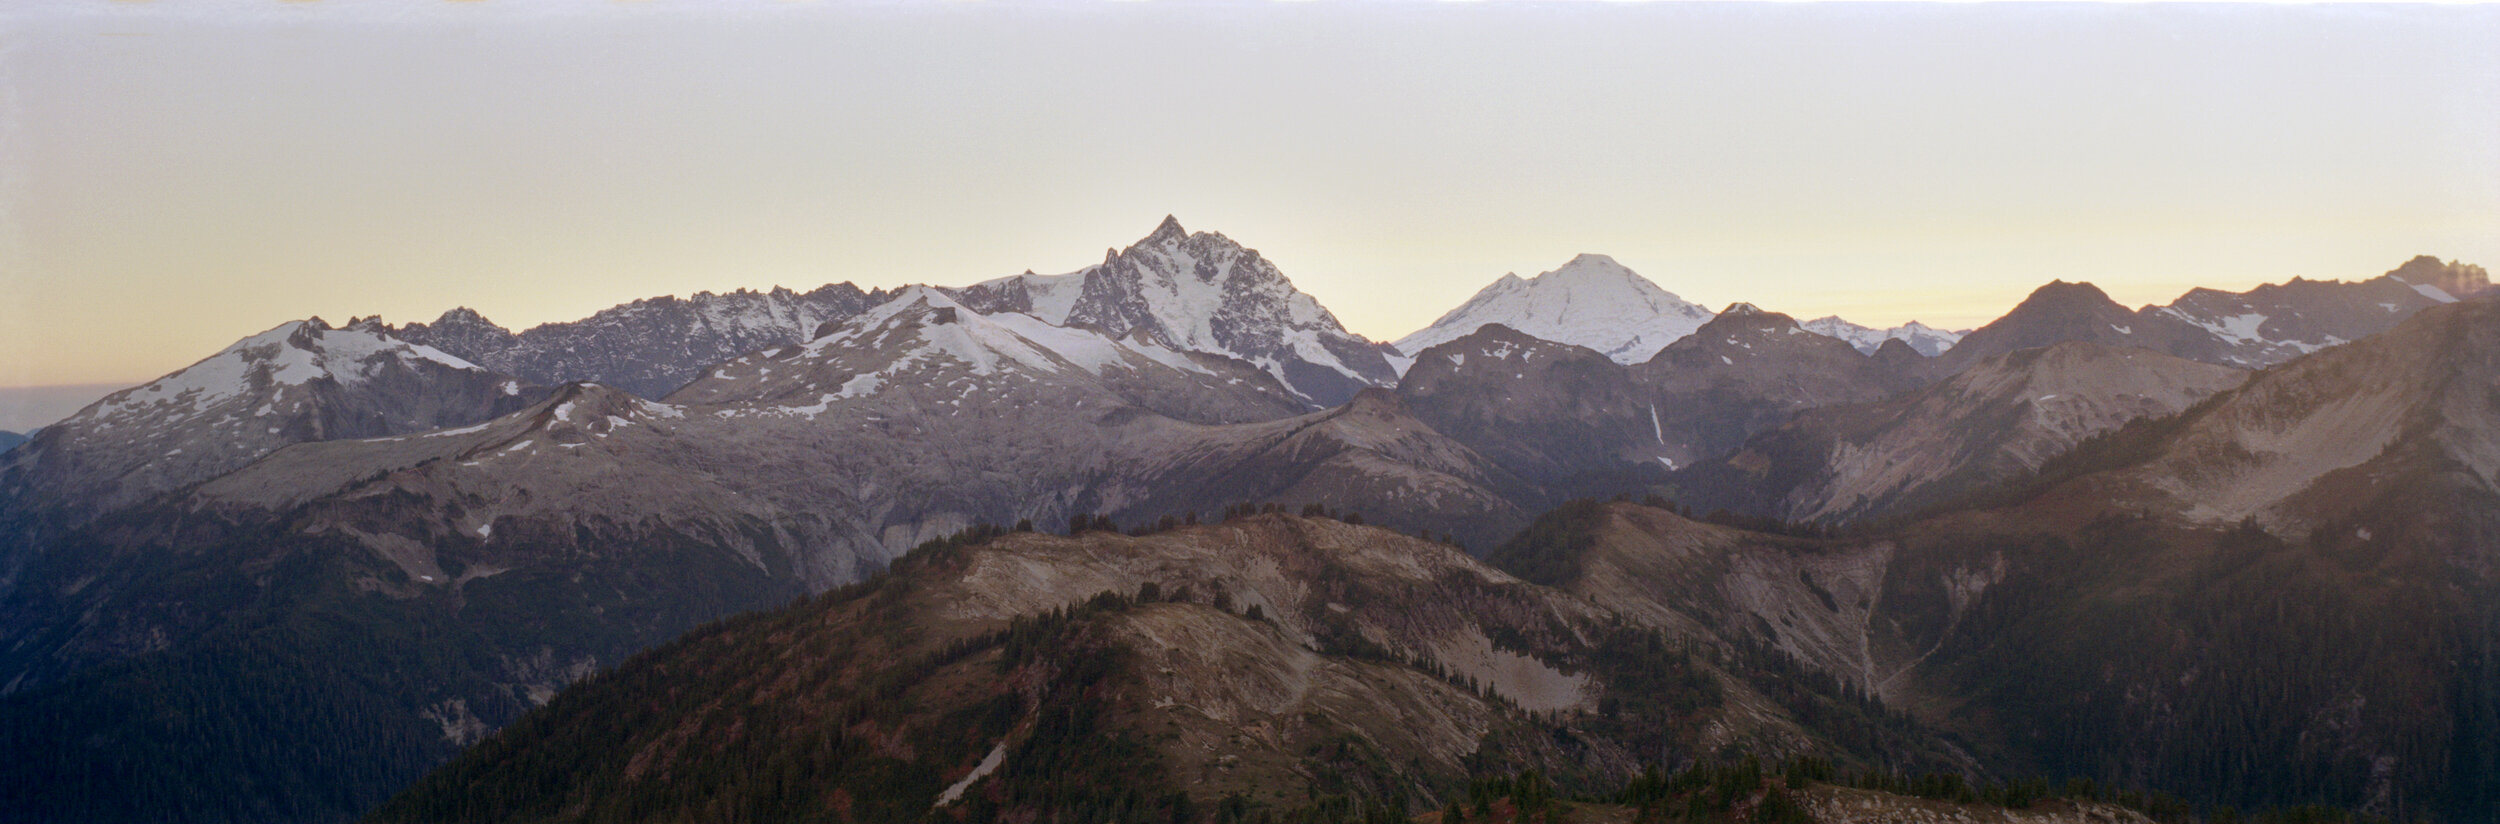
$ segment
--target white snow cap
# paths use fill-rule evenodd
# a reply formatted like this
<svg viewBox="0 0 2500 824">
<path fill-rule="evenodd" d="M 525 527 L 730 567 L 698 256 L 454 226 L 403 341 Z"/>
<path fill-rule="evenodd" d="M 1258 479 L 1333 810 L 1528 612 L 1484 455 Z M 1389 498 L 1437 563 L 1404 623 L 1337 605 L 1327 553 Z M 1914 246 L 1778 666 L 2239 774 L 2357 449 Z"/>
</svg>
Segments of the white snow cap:
<svg viewBox="0 0 2500 824">
<path fill-rule="evenodd" d="M 1527 280 L 1507 273 L 1438 320 L 1394 344 L 1410 357 L 1430 347 L 1470 334 L 1487 324 L 1498 323 L 1534 337 L 1591 348 L 1625 364 L 1644 361 L 1675 340 L 1690 334 L 1714 316 L 1708 310 L 1675 296 L 1606 255 L 1581 253 L 1560 267 Z"/>
<path fill-rule="evenodd" d="M 1826 316 L 1802 323 L 1801 327 L 1807 331 L 1843 340 L 1861 352 L 1872 355 L 1886 340 L 1900 340 L 1922 355 L 1932 357 L 1950 349 L 1966 332 L 1936 329 L 1914 320 L 1890 329 L 1868 327 L 1850 322 L 1837 316 Z"/>
<path fill-rule="evenodd" d="M 344 384 L 360 383 L 390 360 L 408 365 L 429 362 L 453 369 L 482 371 L 479 367 L 441 351 L 361 329 L 332 329 L 318 318 L 288 322 L 240 340 L 208 358 L 148 384 L 110 396 L 91 409 L 106 420 L 144 414 L 191 416 L 230 399 L 254 395 L 260 387 L 295 386 L 326 377 Z"/>
<path fill-rule="evenodd" d="M 1031 315 L 1052 325 L 1099 325 L 1121 334 L 1143 328 L 1174 349 L 1230 355 L 1255 364 L 1298 392 L 1311 393 L 1286 366 L 1295 361 L 1340 373 L 1358 384 L 1386 384 L 1388 374 L 1359 357 L 1362 341 L 1344 330 L 1339 321 L 1313 298 L 1297 289 L 1272 262 L 1216 232 L 1189 233 L 1174 216 L 1166 216 L 1149 235 L 1128 248 L 1108 250 L 1102 263 L 1063 275 L 1021 275 L 990 280 L 972 287 L 1004 291 L 1022 290 L 1030 301 Z"/>
</svg>

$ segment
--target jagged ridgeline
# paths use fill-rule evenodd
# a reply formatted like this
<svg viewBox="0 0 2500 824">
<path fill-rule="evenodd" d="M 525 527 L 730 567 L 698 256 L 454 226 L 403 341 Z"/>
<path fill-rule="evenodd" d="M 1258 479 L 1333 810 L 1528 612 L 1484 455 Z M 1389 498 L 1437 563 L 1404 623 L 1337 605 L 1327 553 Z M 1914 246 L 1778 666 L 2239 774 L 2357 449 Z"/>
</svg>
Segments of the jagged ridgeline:
<svg viewBox="0 0 2500 824">
<path fill-rule="evenodd" d="M 1739 819 L 1841 801 L 1830 783 L 1769 796 L 1792 755 L 1814 753 L 1873 792 L 2045 773 L 2253 806 L 2324 802 L 2407 818 L 2491 820 L 2500 764 L 2495 665 L 2495 310 L 2482 269 L 2425 258 L 2361 283 L 2300 281 L 2128 311 L 2088 284 L 2056 283 L 1969 335 L 1690 306 L 1601 255 L 1494 285 L 1400 350 L 1359 339 L 1253 249 L 1172 221 L 1081 271 L 875 293 L 837 286 L 638 301 L 577 322 L 510 333 L 463 309 L 431 325 L 288 323 L 46 428 L 0 456 L 0 741 L 25 767 L 0 772 L 0 820 L 338 820 L 358 815 L 515 718 L 537 717 L 415 794 L 433 817 L 788 818 L 788 809 L 872 819 L 1053 809 L 1111 818 L 1416 812 L 1483 795 L 1602 799 L 1667 767 L 1636 807 Z M 529 717 L 568 684 L 712 620 L 804 599 L 802 605 L 709 628 Z M 1083 535 L 990 534 L 904 551 L 972 524 L 1024 520 Z M 1566 500 L 1655 494 L 1661 506 Z M 900 559 L 878 582 L 822 595 Z"/>
<path fill-rule="evenodd" d="M 1845 770 L 1883 765 L 1960 772 L 1969 767 L 1952 746 L 1843 681 L 1812 672 L 1773 648 L 1680 631 L 1503 573 L 1447 545 L 1323 518 L 1266 514 L 1140 536 L 979 531 L 920 548 L 874 579 L 787 608 L 717 623 L 584 682 L 383 806 L 374 820 L 910 820 L 915 819 L 1176 820 L 1392 805 L 1431 810 L 1465 797 L 1472 780 L 1533 770 L 1570 797 L 1607 798 L 1648 769 L 1714 759 L 1724 751 L 1837 753 Z"/>
</svg>

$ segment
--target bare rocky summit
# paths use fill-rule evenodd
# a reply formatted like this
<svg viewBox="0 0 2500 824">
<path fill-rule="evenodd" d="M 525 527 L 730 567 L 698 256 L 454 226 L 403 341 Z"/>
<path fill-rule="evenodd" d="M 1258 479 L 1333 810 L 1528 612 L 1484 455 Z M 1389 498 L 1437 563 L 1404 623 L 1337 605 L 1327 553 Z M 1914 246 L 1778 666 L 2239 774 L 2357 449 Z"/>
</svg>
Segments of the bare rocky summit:
<svg viewBox="0 0 2500 824">
<path fill-rule="evenodd" d="M 515 333 L 466 308 L 452 309 L 432 323 L 410 323 L 403 327 L 382 327 L 397 337 L 436 348 L 485 367 L 543 385 L 593 381 L 653 399 L 666 396 L 714 364 L 767 347 L 796 343 L 812 338 L 827 323 L 844 320 L 885 300 L 885 293 L 864 291 L 848 283 L 835 283 L 802 294 L 781 287 L 763 292 L 740 290 L 725 294 L 702 292 L 688 298 L 665 296 L 640 300 L 607 309 L 582 320 L 544 324 Z"/>
</svg>

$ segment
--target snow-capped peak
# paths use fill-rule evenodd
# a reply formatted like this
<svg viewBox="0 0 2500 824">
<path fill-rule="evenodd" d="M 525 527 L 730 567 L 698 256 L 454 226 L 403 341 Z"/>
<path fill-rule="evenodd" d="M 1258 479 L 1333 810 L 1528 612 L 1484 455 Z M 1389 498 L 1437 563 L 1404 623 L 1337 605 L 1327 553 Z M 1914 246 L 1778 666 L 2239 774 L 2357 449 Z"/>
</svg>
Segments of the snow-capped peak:
<svg viewBox="0 0 2500 824">
<path fill-rule="evenodd" d="M 1526 280 L 1508 273 L 1427 327 L 1396 342 L 1397 349 L 1410 354 L 1470 334 L 1487 324 L 1500 324 L 1538 338 L 1592 348 L 1623 364 L 1645 361 L 1668 344 L 1691 333 L 1714 316 L 1709 311 L 1669 293 L 1606 255 L 1583 253 L 1556 269 Z"/>
<path fill-rule="evenodd" d="M 285 323 L 241 340 L 200 361 L 147 384 L 118 392 L 43 430 L 40 455 L 18 463 L 19 479 L 75 511 L 104 511 L 228 472 L 286 446 L 310 441 L 384 436 L 477 422 L 536 400 L 537 390 L 443 352 L 383 333 L 378 323 L 364 322 L 339 330 L 316 318 Z"/>
<path fill-rule="evenodd" d="M 318 318 L 288 322 L 240 340 L 208 358 L 148 384 L 113 395 L 89 411 L 104 421 L 146 415 L 184 417 L 203 412 L 225 401 L 261 391 L 303 385 L 324 377 L 346 385 L 361 383 L 389 363 L 429 362 L 453 369 L 483 372 L 479 367 L 441 351 L 380 334 L 372 328 L 333 329 Z"/>
<path fill-rule="evenodd" d="M 1607 255 L 1592 253 L 1579 253 L 1562 267 L 1542 275 L 1540 279 L 1548 277 L 1564 280 L 1579 278 L 1638 278 L 1637 274 Z"/>
<path fill-rule="evenodd" d="M 974 412 L 991 403 L 1030 403 L 1037 392 L 1125 398 L 1180 418 L 1203 412 L 1218 418 L 1250 416 L 1261 420 L 1307 409 L 1276 383 L 1236 361 L 1187 354 L 1140 332 L 1118 339 L 1091 327 L 1054 325 L 1022 312 L 980 313 L 937 287 L 912 286 L 893 292 L 893 297 L 803 344 L 767 348 L 721 364 L 668 398 L 677 403 L 744 405 L 718 414 L 814 417 L 873 408 L 945 408 L 949 414 Z M 1205 410 L 1184 405 L 1156 408 L 1158 393 L 1206 401 Z"/>
<path fill-rule="evenodd" d="M 976 374 L 991 374 L 1002 368 L 1019 368 L 1056 373 L 1071 368 L 1098 375 L 1135 364 L 1132 358 L 1200 375 L 1213 373 L 1184 355 L 1139 333 L 1118 340 L 1090 329 L 1060 327 L 1022 313 L 982 314 L 971 310 L 939 290 L 925 286 L 912 286 L 827 336 L 806 344 L 811 353 L 834 347 L 891 349 L 902 335 L 913 337 L 899 360 L 912 361 L 944 356 L 970 366 Z"/>
<path fill-rule="evenodd" d="M 1108 251 L 1100 264 L 1064 275 L 1021 275 L 992 280 L 952 292 L 966 305 L 998 316 L 1020 311 L 1053 325 L 1094 327 L 1117 339 L 1140 331 L 1168 348 L 1230 355 L 1256 364 L 1309 400 L 1326 406 L 1341 403 L 1362 387 L 1393 383 L 1396 373 L 1386 358 L 1368 342 L 1345 331 L 1337 319 L 1309 295 L 1298 290 L 1273 263 L 1217 232 L 1188 233 L 1176 218 L 1167 216 L 1149 235 L 1127 248 Z"/>
<path fill-rule="evenodd" d="M 1189 235 L 1174 215 L 1168 214 L 1142 243 L 1178 243 L 1187 239 Z"/>
<path fill-rule="evenodd" d="M 1827 316 L 1800 324 L 1808 331 L 1845 341 L 1860 351 L 1871 355 L 1887 340 L 1900 340 L 1922 356 L 1933 357 L 1949 349 L 1960 340 L 1964 332 L 1935 329 L 1915 320 L 1890 328 L 1873 328 L 1853 323 L 1836 316 Z"/>
</svg>

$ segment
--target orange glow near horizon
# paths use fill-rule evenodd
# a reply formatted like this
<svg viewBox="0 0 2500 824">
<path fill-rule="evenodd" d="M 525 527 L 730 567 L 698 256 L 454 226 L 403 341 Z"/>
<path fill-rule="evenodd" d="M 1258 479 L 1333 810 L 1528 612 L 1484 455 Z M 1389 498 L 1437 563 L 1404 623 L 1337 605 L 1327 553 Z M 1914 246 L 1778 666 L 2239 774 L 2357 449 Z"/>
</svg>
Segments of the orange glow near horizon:
<svg viewBox="0 0 2500 824">
<path fill-rule="evenodd" d="M 1359 335 L 1391 341 L 1427 324 L 1505 272 L 1534 276 L 1586 251 L 1608 254 L 1680 296 L 1714 310 L 1739 300 L 1798 316 L 1964 329 L 1993 318 L 2049 279 L 2093 281 L 2127 306 L 2167 302 L 2195 284 L 2233 290 L 2290 278 L 2370 278 L 2419 253 L 2500 266 L 2500 7 L 1853 6 L 1844 4 L 1041 6 L 554 4 L 276 4 L 222 7 L 31 0 L 2 16 L 0 189 L 0 386 L 147 381 L 284 320 L 378 314 L 403 323 L 466 305 L 511 328 L 578 318 L 637 297 L 851 281 L 867 289 L 1077 269 L 1144 235 L 1165 213 L 1259 249 Z"/>
</svg>

